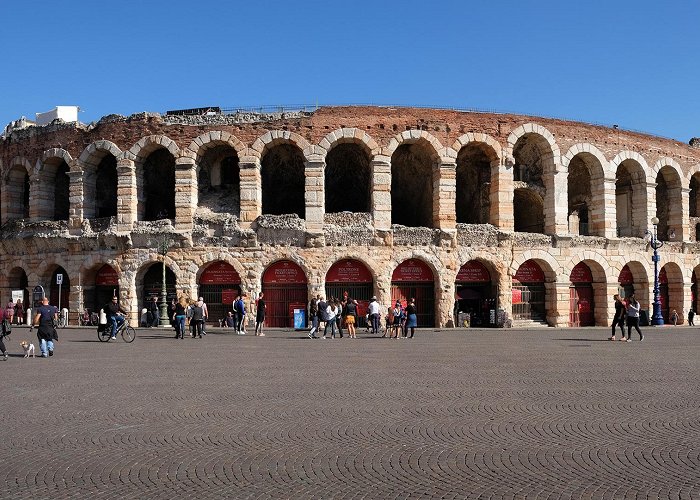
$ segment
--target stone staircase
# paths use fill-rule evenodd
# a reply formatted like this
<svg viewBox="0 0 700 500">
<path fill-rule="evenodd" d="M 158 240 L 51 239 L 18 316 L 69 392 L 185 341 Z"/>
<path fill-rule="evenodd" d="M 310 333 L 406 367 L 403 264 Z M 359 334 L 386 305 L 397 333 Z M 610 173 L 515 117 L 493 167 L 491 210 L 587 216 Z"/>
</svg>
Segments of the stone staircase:
<svg viewBox="0 0 700 500">
<path fill-rule="evenodd" d="M 544 320 L 532 319 L 512 319 L 512 328 L 518 329 L 541 328 L 547 328 L 550 326 Z"/>
</svg>

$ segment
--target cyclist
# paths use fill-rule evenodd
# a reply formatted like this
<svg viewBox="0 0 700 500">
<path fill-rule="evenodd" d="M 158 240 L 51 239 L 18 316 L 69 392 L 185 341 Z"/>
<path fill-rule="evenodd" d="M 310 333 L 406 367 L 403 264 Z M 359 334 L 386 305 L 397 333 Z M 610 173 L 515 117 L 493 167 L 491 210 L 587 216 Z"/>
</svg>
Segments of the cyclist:
<svg viewBox="0 0 700 500">
<path fill-rule="evenodd" d="M 117 297 L 113 297 L 110 303 L 105 306 L 105 311 L 107 315 L 109 321 L 111 325 L 111 339 L 116 339 L 116 333 L 119 326 L 124 323 L 126 313 L 119 305 Z"/>
</svg>

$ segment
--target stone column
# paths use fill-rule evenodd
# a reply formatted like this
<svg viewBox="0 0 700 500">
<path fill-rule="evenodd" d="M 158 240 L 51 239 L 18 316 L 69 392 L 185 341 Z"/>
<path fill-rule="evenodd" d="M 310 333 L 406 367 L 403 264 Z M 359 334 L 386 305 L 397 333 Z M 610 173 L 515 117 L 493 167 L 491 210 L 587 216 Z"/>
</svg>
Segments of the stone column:
<svg viewBox="0 0 700 500">
<path fill-rule="evenodd" d="M 514 194 L 512 168 L 514 164 L 511 162 L 507 163 L 498 161 L 494 161 L 491 165 L 490 213 L 489 216 L 489 222 L 503 231 L 513 231 L 514 227 L 513 200 Z"/>
<path fill-rule="evenodd" d="M 117 186 L 117 197 L 118 201 L 117 212 L 117 231 L 122 232 L 127 232 L 132 230 L 133 224 L 137 219 L 138 198 L 135 163 L 131 160 L 125 159 L 120 159 L 117 163 L 117 173 L 118 177 Z"/>
<path fill-rule="evenodd" d="M 595 317 L 596 315 L 596 325 L 600 324 L 602 326 L 610 326 L 615 313 L 615 304 L 613 300 L 613 296 L 619 293 L 619 283 L 608 283 L 605 288 L 606 292 L 606 296 L 602 302 L 598 303 L 598 295 L 595 296 L 596 302 L 595 304 L 596 308 Z"/>
<path fill-rule="evenodd" d="M 680 221 L 680 227 L 677 227 L 677 223 L 672 225 L 676 235 L 673 241 L 679 241 L 686 242 L 691 240 L 691 233 L 689 212 L 690 198 L 690 188 L 680 188 L 680 207 L 681 213 L 669 213 L 669 221 Z"/>
<path fill-rule="evenodd" d="M 545 301 L 546 305 L 546 313 L 547 321 L 551 326 L 558 327 L 564 327 L 568 326 L 569 318 L 570 296 L 570 282 L 546 282 L 545 287 L 547 296 Z"/>
<path fill-rule="evenodd" d="M 175 163 L 175 229 L 179 231 L 192 231 L 194 215 L 198 202 L 198 194 L 196 173 L 196 169 L 194 159 L 187 157 L 178 157 Z"/>
<path fill-rule="evenodd" d="M 260 168 L 261 168 L 259 159 L 255 157 L 242 157 L 239 162 L 240 190 L 240 208 L 239 223 L 242 229 L 249 229 L 253 221 L 262 214 L 262 194 Z"/>
<path fill-rule="evenodd" d="M 82 221 L 84 217 L 85 204 L 84 189 L 84 176 L 82 171 L 68 171 L 69 180 L 69 199 L 70 205 L 69 212 L 68 227 L 70 235 L 78 235 L 82 233 Z"/>
<path fill-rule="evenodd" d="M 391 191 L 391 169 L 390 158 L 383 156 L 377 156 L 372 160 L 370 164 L 372 183 L 372 192 L 371 196 L 372 214 L 374 222 L 374 226 L 376 230 L 387 231 L 391 231 L 391 214 L 392 210 Z"/>
<path fill-rule="evenodd" d="M 634 198 L 633 203 L 632 217 L 633 223 L 633 232 L 632 236 L 639 237 L 644 237 L 646 229 L 651 229 L 651 218 L 656 217 L 656 183 L 646 183 L 634 184 L 632 194 Z M 644 202 L 643 196 L 646 196 L 646 205 Z"/>
<path fill-rule="evenodd" d="M 546 173 L 542 176 L 546 189 L 544 203 L 544 230 L 545 234 L 553 234 L 564 235 L 569 233 L 568 228 L 568 180 L 566 175 L 561 171 L 561 167 L 555 164 L 555 170 L 550 173 Z"/>
<path fill-rule="evenodd" d="M 603 212 L 602 216 L 603 220 L 603 227 L 599 228 L 597 223 L 598 219 L 597 217 L 594 231 L 596 231 L 592 234 L 601 235 L 607 238 L 617 238 L 617 210 L 616 187 L 616 177 L 611 178 L 603 178 L 602 206 Z"/>
<path fill-rule="evenodd" d="M 444 231 L 453 232 L 456 230 L 456 162 L 452 159 L 447 160 L 441 160 L 435 169 L 433 188 L 433 227 L 438 228 Z"/>
<path fill-rule="evenodd" d="M 308 233 L 322 237 L 323 233 L 325 206 L 324 179 L 325 165 L 325 161 L 318 159 L 314 159 L 309 161 L 305 162 L 305 213 L 306 229 Z"/>
<path fill-rule="evenodd" d="M 42 190 L 39 173 L 35 172 L 30 174 L 29 215 L 29 219 L 36 220 L 43 218 L 46 207 L 47 201 Z"/>
</svg>

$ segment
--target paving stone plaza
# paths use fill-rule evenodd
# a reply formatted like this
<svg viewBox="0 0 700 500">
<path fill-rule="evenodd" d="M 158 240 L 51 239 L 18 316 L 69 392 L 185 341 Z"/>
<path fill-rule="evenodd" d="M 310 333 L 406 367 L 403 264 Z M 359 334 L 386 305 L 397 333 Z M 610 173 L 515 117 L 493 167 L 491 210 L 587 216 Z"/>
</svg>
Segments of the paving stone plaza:
<svg viewBox="0 0 700 500">
<path fill-rule="evenodd" d="M 3 498 L 482 498 L 700 498 L 700 332 L 690 327 L 667 328 L 645 328 L 645 342 L 609 342 L 607 329 L 475 330 L 419 330 L 413 340 L 388 340 L 360 334 L 359 339 L 309 340 L 300 332 L 272 331 L 264 338 L 210 332 L 203 340 L 171 338 L 171 332 L 139 329 L 135 343 L 99 343 L 93 329 L 61 330 L 55 356 L 47 359 L 21 359 L 19 341 L 37 337 L 17 327 L 8 343 L 10 360 L 0 363 L 2 382 L 0 476 Z"/>
</svg>

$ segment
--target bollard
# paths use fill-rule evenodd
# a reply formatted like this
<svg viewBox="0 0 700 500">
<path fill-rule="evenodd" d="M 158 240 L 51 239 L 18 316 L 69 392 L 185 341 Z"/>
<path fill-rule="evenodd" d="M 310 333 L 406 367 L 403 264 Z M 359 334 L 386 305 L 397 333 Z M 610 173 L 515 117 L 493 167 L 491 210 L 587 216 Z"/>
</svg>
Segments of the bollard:
<svg viewBox="0 0 700 500">
<path fill-rule="evenodd" d="M 108 324 L 107 323 L 107 317 L 105 311 L 104 313 L 104 309 L 100 309 L 99 318 L 99 324 L 104 325 Z"/>
<path fill-rule="evenodd" d="M 63 327 L 67 327 L 68 325 L 68 309 L 66 308 L 62 308 L 61 312 L 61 316 L 63 319 Z"/>
<path fill-rule="evenodd" d="M 149 325 L 148 324 L 148 319 L 147 321 L 148 316 L 146 307 L 141 310 L 140 321 L 140 326 L 144 327 Z"/>
<path fill-rule="evenodd" d="M 32 325 L 32 319 L 33 321 L 32 314 L 32 308 L 27 308 L 26 313 L 26 324 L 30 326 Z"/>
</svg>

